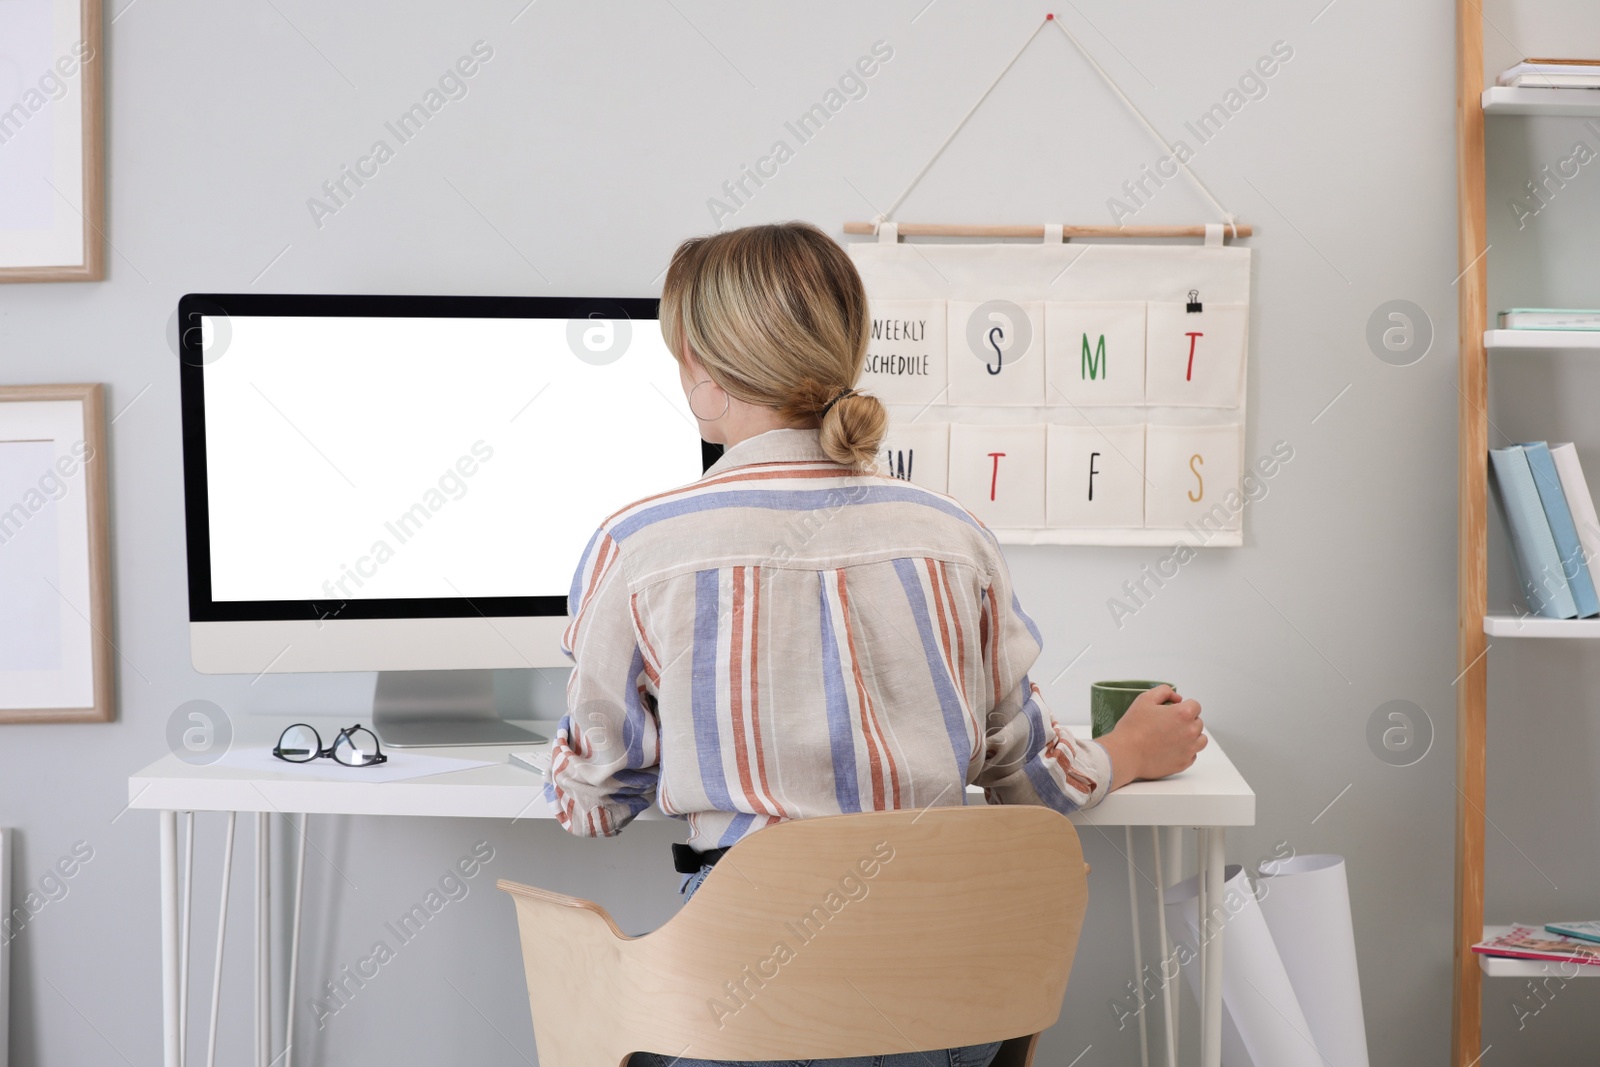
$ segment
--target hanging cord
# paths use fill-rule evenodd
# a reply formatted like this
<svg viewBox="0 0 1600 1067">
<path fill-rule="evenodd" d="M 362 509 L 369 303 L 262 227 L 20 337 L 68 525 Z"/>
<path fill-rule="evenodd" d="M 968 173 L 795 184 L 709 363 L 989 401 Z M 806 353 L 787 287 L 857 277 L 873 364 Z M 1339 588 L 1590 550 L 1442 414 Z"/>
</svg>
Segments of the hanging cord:
<svg viewBox="0 0 1600 1067">
<path fill-rule="evenodd" d="M 1078 39 L 1061 21 L 1049 14 L 1045 21 L 1054 23 L 1116 95 L 1137 118 L 1149 133 L 1190 179 L 1206 199 L 1217 211 L 1232 230 L 1232 236 L 1237 237 L 1236 216 L 1224 207 L 1186 163 L 1179 159 L 1172 148 L 1149 120 L 1085 48 Z"/>
<path fill-rule="evenodd" d="M 884 212 L 874 219 L 875 223 L 887 221 L 910 194 L 964 127 L 969 120 L 1008 73 L 1043 29 L 1047 19 L 1039 24 L 1000 72 L 996 76 L 906 187 Z"/>
<path fill-rule="evenodd" d="M 889 220 L 958 135 L 973 115 L 1010 71 L 1046 25 L 1054 23 L 1122 102 L 1139 120 L 1147 131 L 1182 170 L 1232 230 L 1232 236 L 1237 237 L 1237 216 L 1227 210 L 1188 166 L 1178 158 L 1171 147 L 1148 119 L 1062 22 L 1048 13 L 1014 55 L 989 84 L 903 191 L 896 197 L 887 210 L 874 217 L 875 226 Z"/>
</svg>

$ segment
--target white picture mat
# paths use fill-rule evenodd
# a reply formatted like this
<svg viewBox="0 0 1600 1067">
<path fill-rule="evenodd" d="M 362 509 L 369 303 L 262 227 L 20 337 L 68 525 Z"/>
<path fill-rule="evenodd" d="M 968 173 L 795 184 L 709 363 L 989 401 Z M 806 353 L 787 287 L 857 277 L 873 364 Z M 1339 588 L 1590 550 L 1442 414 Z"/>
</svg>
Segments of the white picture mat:
<svg viewBox="0 0 1600 1067">
<path fill-rule="evenodd" d="M 233 317 L 228 345 L 204 370 L 213 596 L 215 600 L 341 600 L 365 598 L 566 595 L 583 549 L 602 520 L 633 501 L 695 480 L 701 473 L 700 439 L 686 404 L 677 367 L 654 320 L 633 322 L 630 346 L 619 359 L 602 367 L 582 361 L 567 346 L 567 319 Z M 404 528 L 395 522 L 419 503 L 432 512 Z M 463 456 L 471 459 L 472 475 L 449 475 Z M 380 542 L 393 554 L 379 563 Z M 360 586 L 344 574 L 362 570 Z"/>
<path fill-rule="evenodd" d="M 73 76 L 59 79 L 67 88 L 61 99 L 49 99 L 28 117 L 0 149 L 0 199 L 10 199 L 14 206 L 9 214 L 0 207 L 0 268 L 81 265 L 84 257 L 83 180 L 83 109 L 82 66 L 79 60 Z M 0 8 L 0 115 L 22 103 L 27 90 L 38 90 L 40 78 L 55 72 L 58 59 L 73 56 L 73 48 L 83 37 L 81 10 L 76 0 L 11 0 Z"/>
<path fill-rule="evenodd" d="M 51 440 L 7 440 L 0 436 L 0 509 L 0 598 L 8 614 L 30 621 L 30 626 L 13 628 L 6 641 L 0 641 L 0 671 L 33 671 L 59 668 L 61 656 L 60 616 L 64 608 L 58 595 L 60 546 L 56 508 L 38 483 L 53 467 L 55 447 Z"/>
<path fill-rule="evenodd" d="M 27 601 L 37 604 L 54 603 L 44 614 L 15 611 L 0 603 L 0 644 L 52 651 L 54 666 L 0 670 L 0 709 L 68 709 L 94 706 L 93 649 L 87 478 L 80 455 L 85 446 L 84 403 L 76 400 L 0 402 L 0 442 L 43 442 L 49 465 L 39 466 L 40 448 L 19 449 L 26 457 L 21 468 L 0 475 L 0 483 L 8 494 L 30 485 L 44 501 L 41 506 L 24 492 L 0 497 L 0 516 L 11 515 L 7 542 L 0 545 L 0 587 L 28 588 Z M 41 486 L 41 481 L 54 474 L 66 488 L 56 499 Z M 70 461 L 74 475 L 61 479 L 55 464 Z M 19 549 L 19 559 L 7 558 L 5 552 Z M 0 444 L 0 462 L 5 462 L 7 449 Z"/>
<path fill-rule="evenodd" d="M 1055 243 L 959 244 L 917 241 L 914 247 L 906 243 L 860 242 L 847 246 L 873 301 L 927 300 L 980 301 L 1001 297 L 1017 302 L 1062 302 L 1187 301 L 1189 291 L 1197 288 L 1201 304 L 1250 305 L 1252 250 L 1234 246 Z M 1120 426 L 1139 422 L 1169 426 L 1248 425 L 1245 400 L 1228 409 L 1148 405 L 1073 407 L 1057 391 L 1050 391 L 1048 406 L 888 405 L 891 424 L 912 422 L 989 425 L 1051 423 L 1067 425 Z M 994 527 L 993 531 L 1005 543 L 1166 547 L 1186 538 L 1181 530 L 1132 528 Z M 1205 547 L 1237 547 L 1243 544 L 1243 529 L 1216 532 L 1205 541 Z"/>
</svg>

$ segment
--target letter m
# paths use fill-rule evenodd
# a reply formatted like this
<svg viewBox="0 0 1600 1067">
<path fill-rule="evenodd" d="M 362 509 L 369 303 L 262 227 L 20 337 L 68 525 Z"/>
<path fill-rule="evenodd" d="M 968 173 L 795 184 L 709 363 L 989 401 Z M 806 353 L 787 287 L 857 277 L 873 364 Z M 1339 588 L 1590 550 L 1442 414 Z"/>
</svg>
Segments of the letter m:
<svg viewBox="0 0 1600 1067">
<path fill-rule="evenodd" d="M 1108 377 L 1108 362 L 1105 335 L 1101 334 L 1092 354 L 1088 337 L 1085 332 L 1082 336 L 1082 358 L 1081 377 L 1088 380 L 1096 380 L 1102 377 Z"/>
</svg>

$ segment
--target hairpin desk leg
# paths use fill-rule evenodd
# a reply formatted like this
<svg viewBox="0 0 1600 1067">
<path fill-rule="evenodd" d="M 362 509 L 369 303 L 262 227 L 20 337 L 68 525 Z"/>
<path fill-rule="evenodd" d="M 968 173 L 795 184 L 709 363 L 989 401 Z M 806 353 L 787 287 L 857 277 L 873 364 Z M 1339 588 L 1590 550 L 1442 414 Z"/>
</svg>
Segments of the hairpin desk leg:
<svg viewBox="0 0 1600 1067">
<path fill-rule="evenodd" d="M 177 811 L 163 809 L 159 814 L 163 1023 L 164 1067 L 181 1067 L 181 1037 L 179 1023 L 179 925 L 177 831 Z"/>
<path fill-rule="evenodd" d="M 298 961 L 304 881 L 304 866 L 306 854 L 309 813 L 303 813 L 301 817 L 292 912 L 286 1000 L 285 1045 L 282 1055 L 283 1067 L 292 1067 L 293 1061 L 296 978 Z"/>
<path fill-rule="evenodd" d="M 1216 923 L 1210 933 L 1203 956 L 1204 1024 L 1201 1067 L 1220 1067 L 1221 1061 L 1223 978 L 1223 923 Z M 1225 863 L 1224 830 L 1218 826 L 1201 830 L 1201 846 L 1206 854 L 1204 872 L 1206 886 L 1205 899 L 1218 905 L 1223 904 Z M 1206 936 L 1206 920 L 1202 917 L 1202 937 Z"/>
<path fill-rule="evenodd" d="M 1138 1008 L 1141 1067 L 1149 1067 L 1149 1053 L 1147 1004 L 1143 971 L 1143 961 L 1139 912 L 1138 875 L 1134 846 L 1133 827 L 1125 826 L 1125 849 L 1128 871 L 1134 969 L 1134 989 Z"/>
<path fill-rule="evenodd" d="M 1161 828 L 1153 825 L 1150 829 L 1153 848 L 1157 891 L 1157 908 L 1158 940 L 1161 954 L 1160 977 L 1163 1005 L 1166 1067 L 1178 1067 L 1176 1049 L 1177 1045 L 1175 985 L 1181 980 L 1168 930 L 1165 899 L 1169 877 L 1177 874 L 1178 862 L 1175 858 L 1168 862 L 1164 852 Z M 1169 840 L 1176 839 L 1177 831 L 1170 831 Z"/>
<path fill-rule="evenodd" d="M 270 907 L 270 814 L 259 811 L 256 815 L 257 847 L 256 926 L 256 1061 L 257 1067 L 270 1067 L 271 1022 Z"/>
</svg>

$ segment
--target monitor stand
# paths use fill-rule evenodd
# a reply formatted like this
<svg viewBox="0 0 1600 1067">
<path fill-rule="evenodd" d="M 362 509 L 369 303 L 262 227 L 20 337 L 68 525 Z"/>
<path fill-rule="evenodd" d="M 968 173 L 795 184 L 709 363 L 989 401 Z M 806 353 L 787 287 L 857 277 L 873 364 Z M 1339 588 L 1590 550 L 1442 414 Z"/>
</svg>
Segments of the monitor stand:
<svg viewBox="0 0 1600 1067">
<path fill-rule="evenodd" d="M 378 671 L 374 696 L 373 725 L 382 745 L 394 748 L 521 744 L 538 744 L 549 739 L 498 717 L 492 670 L 449 670 L 445 671 Z"/>
</svg>

